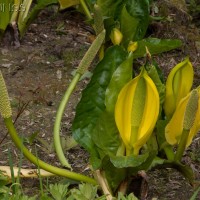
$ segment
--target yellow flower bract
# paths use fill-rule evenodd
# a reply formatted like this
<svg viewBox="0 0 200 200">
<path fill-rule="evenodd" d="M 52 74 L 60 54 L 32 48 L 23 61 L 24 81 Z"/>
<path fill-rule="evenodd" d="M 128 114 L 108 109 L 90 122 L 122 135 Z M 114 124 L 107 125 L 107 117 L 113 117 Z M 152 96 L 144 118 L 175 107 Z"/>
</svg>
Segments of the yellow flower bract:
<svg viewBox="0 0 200 200">
<path fill-rule="evenodd" d="M 166 84 L 166 94 L 165 98 L 164 107 L 165 113 L 168 118 L 170 118 L 173 114 L 177 106 L 181 99 L 187 95 L 189 93 L 193 83 L 193 76 L 194 74 L 192 65 L 188 58 L 187 57 L 184 61 L 176 65 L 171 71 L 167 79 Z"/>
<path fill-rule="evenodd" d="M 173 116 L 168 124 L 165 129 L 165 136 L 167 141 L 170 145 L 174 145 L 179 143 L 183 130 L 184 126 L 183 126 L 186 110 L 187 105 L 192 92 L 189 93 L 189 94 L 180 101 L 173 115 Z M 200 98 L 198 98 L 198 104 L 194 119 L 194 122 L 190 130 L 189 135 L 187 141 L 186 147 L 188 147 L 191 143 L 193 138 L 197 133 L 199 129 L 200 131 Z M 198 96 L 200 96 L 200 89 L 198 89 Z"/>
<path fill-rule="evenodd" d="M 122 139 L 125 145 L 128 152 L 133 152 L 133 154 L 137 155 L 141 147 L 146 143 L 154 129 L 158 117 L 159 111 L 159 95 L 156 87 L 154 83 L 148 75 L 144 68 L 139 75 L 125 85 L 120 92 L 115 108 L 115 120 Z"/>
</svg>

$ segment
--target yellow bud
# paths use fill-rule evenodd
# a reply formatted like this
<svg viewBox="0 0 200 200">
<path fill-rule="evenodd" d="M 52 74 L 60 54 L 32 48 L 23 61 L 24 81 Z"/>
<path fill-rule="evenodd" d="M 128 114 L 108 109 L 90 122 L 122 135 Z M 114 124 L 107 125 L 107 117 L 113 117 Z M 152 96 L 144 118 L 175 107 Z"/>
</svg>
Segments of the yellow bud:
<svg viewBox="0 0 200 200">
<path fill-rule="evenodd" d="M 114 45 L 119 45 L 121 42 L 123 38 L 123 36 L 119 29 L 115 28 L 113 28 L 110 35 L 111 40 Z"/>
<path fill-rule="evenodd" d="M 182 98 L 186 96 L 189 93 L 192 86 L 193 80 L 193 76 L 194 74 L 192 65 L 188 58 L 182 62 L 175 66 L 171 71 L 167 79 L 166 84 L 166 94 L 164 104 L 164 110 L 167 117 L 170 118 L 173 114 L 176 108 L 176 107 Z"/>
<path fill-rule="evenodd" d="M 182 133 L 183 133 L 183 129 L 188 130 L 189 130 L 189 135 L 187 141 L 187 145 L 185 146 L 189 146 L 191 143 L 193 138 L 197 133 L 199 129 L 200 131 L 200 97 L 199 99 L 200 93 L 200 89 L 195 89 L 186 96 L 187 97 L 182 98 L 177 107 L 171 119 L 167 125 L 165 129 L 165 135 L 166 139 L 169 144 L 174 145 L 179 144 Z"/>
<path fill-rule="evenodd" d="M 138 42 L 136 42 L 130 41 L 127 49 L 128 52 L 133 52 L 137 50 L 138 46 Z"/>
<path fill-rule="evenodd" d="M 148 75 L 144 68 L 141 73 L 136 77 L 125 85 L 120 92 L 115 106 L 115 120 L 121 137 L 126 147 L 127 154 L 133 153 L 136 155 L 138 155 L 140 148 L 146 143 L 152 132 L 156 123 L 159 112 L 159 95 L 156 87 L 154 83 Z"/>
<path fill-rule="evenodd" d="M 7 118 L 11 117 L 12 113 L 9 99 L 7 90 L 4 79 L 0 70 L 0 112 L 3 118 Z"/>
</svg>

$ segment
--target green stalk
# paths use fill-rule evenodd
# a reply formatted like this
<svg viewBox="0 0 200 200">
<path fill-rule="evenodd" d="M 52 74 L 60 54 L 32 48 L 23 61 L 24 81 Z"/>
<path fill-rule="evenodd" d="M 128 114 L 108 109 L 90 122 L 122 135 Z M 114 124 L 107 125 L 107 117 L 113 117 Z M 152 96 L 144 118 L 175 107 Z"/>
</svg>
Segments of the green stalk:
<svg viewBox="0 0 200 200">
<path fill-rule="evenodd" d="M 118 149 L 116 155 L 117 156 L 124 156 L 126 151 L 126 150 L 125 146 L 123 142 L 121 142 L 121 144 Z"/>
<path fill-rule="evenodd" d="M 186 147 L 187 140 L 190 130 L 186 130 L 184 128 L 182 133 L 180 142 L 178 146 L 177 152 L 176 152 L 174 160 L 177 161 L 181 161 L 181 159 L 183 155 L 184 151 Z"/>
<path fill-rule="evenodd" d="M 168 146 L 164 147 L 164 150 L 168 160 L 171 161 L 175 160 L 174 159 L 174 152 L 171 146 L 167 145 Z"/>
<path fill-rule="evenodd" d="M 96 178 L 97 179 L 99 184 L 101 187 L 103 192 L 106 196 L 106 200 L 112 200 L 114 199 L 112 193 L 112 192 L 107 181 L 106 176 L 105 178 L 105 173 L 103 171 L 97 170 L 96 170 L 94 174 Z"/>
<path fill-rule="evenodd" d="M 62 117 L 67 103 L 68 103 L 69 99 L 81 76 L 82 75 L 78 73 L 77 72 L 64 95 L 62 100 L 59 106 L 56 116 L 56 118 L 54 126 L 54 144 L 57 155 L 60 161 L 63 166 L 71 169 L 71 167 L 66 158 L 63 151 L 61 144 L 59 132 L 60 132 L 60 129 Z"/>
<path fill-rule="evenodd" d="M 88 20 L 92 20 L 93 19 L 91 14 L 84 0 L 80 0 L 80 3 L 83 9 L 86 16 L 87 16 Z"/>
<path fill-rule="evenodd" d="M 14 172 L 13 165 L 13 159 L 11 154 L 10 149 L 8 151 L 9 163 L 11 175 L 12 184 L 16 183 L 15 182 Z M 13 193 L 16 194 L 16 187 L 17 186 L 13 185 Z"/>
<path fill-rule="evenodd" d="M 95 179 L 85 176 L 84 175 L 69 171 L 69 170 L 59 168 L 51 165 L 41 160 L 36 157 L 22 144 L 21 140 L 18 135 L 15 128 L 13 123 L 11 117 L 9 118 L 4 118 L 4 121 L 7 128 L 13 141 L 17 147 L 17 148 L 23 152 L 24 156 L 34 164 L 37 166 L 41 167 L 40 168 L 57 175 L 61 176 L 78 181 L 81 181 L 90 183 L 94 185 L 98 184 L 97 183 Z"/>
<path fill-rule="evenodd" d="M 38 164 L 38 156 L 36 147 L 35 145 L 35 150 L 37 159 L 38 173 L 39 180 L 40 190 L 41 196 L 44 196 L 44 191 L 43 186 L 42 179 L 40 171 L 40 168 Z"/>
<path fill-rule="evenodd" d="M 78 67 L 75 75 L 66 92 L 59 106 L 56 116 L 54 128 L 54 139 L 55 149 L 58 157 L 62 165 L 66 167 L 71 168 L 64 154 L 61 143 L 60 138 L 60 129 L 62 117 L 66 106 L 68 102 L 69 98 L 77 84 L 80 78 L 86 71 L 95 57 L 103 42 L 105 37 L 105 30 L 103 30 L 96 38 L 84 56 L 80 63 Z"/>
</svg>

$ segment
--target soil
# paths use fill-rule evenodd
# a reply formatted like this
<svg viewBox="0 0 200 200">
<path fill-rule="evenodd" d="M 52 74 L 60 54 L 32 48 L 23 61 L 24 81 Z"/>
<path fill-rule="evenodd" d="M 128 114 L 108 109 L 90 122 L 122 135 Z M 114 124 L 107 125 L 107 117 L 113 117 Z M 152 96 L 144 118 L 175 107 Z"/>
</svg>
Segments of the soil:
<svg viewBox="0 0 200 200">
<path fill-rule="evenodd" d="M 64 93 L 72 78 L 72 73 L 76 68 L 81 59 L 91 43 L 93 37 L 92 30 L 84 21 L 84 17 L 71 10 L 61 13 L 56 13 L 56 7 L 51 7 L 41 12 L 37 19 L 29 28 L 21 43 L 20 47 L 16 48 L 5 43 L 0 45 L 0 68 L 4 76 L 8 89 L 13 110 L 13 119 L 16 120 L 15 125 L 21 136 L 24 136 L 27 147 L 34 152 L 37 148 L 38 157 L 55 166 L 60 166 L 54 150 L 52 137 L 53 133 L 53 126 L 58 105 Z M 166 38 L 178 38 L 182 40 L 184 44 L 183 48 L 176 50 L 154 57 L 154 58 L 167 75 L 170 69 L 183 59 L 184 57 L 189 56 L 195 70 L 195 85 L 200 85 L 200 28 L 194 24 L 186 13 L 175 8 L 168 6 L 164 12 L 167 13 L 168 18 L 160 22 L 154 22 L 150 27 L 148 33 L 151 37 Z M 147 177 L 149 189 L 148 192 L 148 200 L 153 199 L 165 200 L 176 199 L 188 200 L 194 192 L 194 188 L 176 171 L 171 169 L 155 170 L 148 172 Z M 71 148 L 68 142 L 71 132 L 71 123 L 74 117 L 76 104 L 80 98 L 82 90 L 90 80 L 87 78 L 80 82 L 74 92 L 66 109 L 62 123 L 61 135 L 63 139 L 65 147 L 65 152 L 74 171 L 89 174 L 91 173 L 88 166 L 88 155 L 86 151 L 78 146 Z M 14 146 L 3 124 L 3 120 L 0 120 L 0 165 L 9 165 L 9 151 L 12 157 L 15 166 L 19 166 L 20 153 Z M 200 182 L 200 135 L 198 134 L 193 143 L 187 151 L 184 157 L 184 162 L 191 166 L 196 175 L 196 179 Z M 24 192 L 31 195 L 37 194 L 39 186 L 39 180 L 23 180 Z M 34 166 L 24 159 L 23 160 L 22 168 L 33 168 Z M 50 178 L 50 182 L 55 182 L 55 179 Z M 139 63 L 143 61 L 138 60 Z"/>
</svg>

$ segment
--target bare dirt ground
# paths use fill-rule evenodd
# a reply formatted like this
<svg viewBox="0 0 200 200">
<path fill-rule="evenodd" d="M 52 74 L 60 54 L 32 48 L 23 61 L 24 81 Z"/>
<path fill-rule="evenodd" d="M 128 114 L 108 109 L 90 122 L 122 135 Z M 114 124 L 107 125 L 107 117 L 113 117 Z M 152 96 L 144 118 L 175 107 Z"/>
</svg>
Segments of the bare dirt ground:
<svg viewBox="0 0 200 200">
<path fill-rule="evenodd" d="M 43 11 L 37 19 L 31 26 L 23 39 L 19 48 L 7 47 L 4 45 L 0 45 L 0 69 L 1 69 L 7 84 L 13 110 L 13 119 L 17 119 L 15 124 L 17 129 L 21 136 L 27 137 L 26 144 L 33 152 L 37 149 L 38 156 L 53 165 L 60 166 L 53 147 L 52 133 L 57 108 L 62 97 L 72 77 L 71 73 L 77 66 L 90 44 L 92 36 L 90 28 L 85 24 L 82 16 L 73 11 L 67 11 L 64 13 L 56 13 L 54 8 L 49 8 Z M 149 35 L 161 38 L 178 38 L 182 40 L 184 44 L 183 48 L 166 53 L 154 58 L 167 75 L 170 69 L 188 55 L 195 69 L 195 85 L 200 85 L 200 29 L 193 24 L 184 13 L 180 12 L 170 7 L 167 11 L 168 19 L 161 22 L 157 22 L 152 25 L 149 30 Z M 193 192 L 193 188 L 184 179 L 181 175 L 174 170 L 170 169 L 164 170 L 155 170 L 148 173 L 149 192 L 148 199 L 153 199 L 165 200 L 177 199 L 188 200 L 191 196 Z M 70 128 L 75 112 L 75 107 L 80 97 L 81 91 L 87 83 L 89 79 L 84 79 L 78 86 L 71 99 L 64 116 L 61 133 L 64 141 L 67 140 L 71 132 Z M 13 145 L 4 127 L 2 120 L 0 120 L 0 165 L 8 165 L 8 151 L 11 149 L 15 167 L 19 164 L 20 154 Z M 76 147 L 66 151 L 66 155 L 69 159 L 74 171 L 88 174 L 88 155 L 81 147 Z M 200 135 L 197 135 L 193 143 L 186 153 L 184 161 L 192 167 L 195 172 L 197 178 L 200 182 Z M 39 181 L 28 180 L 23 183 L 25 192 L 32 195 L 37 194 Z M 24 168 L 35 167 L 24 159 L 23 164 Z M 37 136 L 32 143 L 31 136 L 35 133 Z M 21 108 L 25 108 L 18 118 Z M 67 141 L 65 144 L 67 149 Z M 49 180 L 53 182 L 55 179 Z"/>
</svg>

